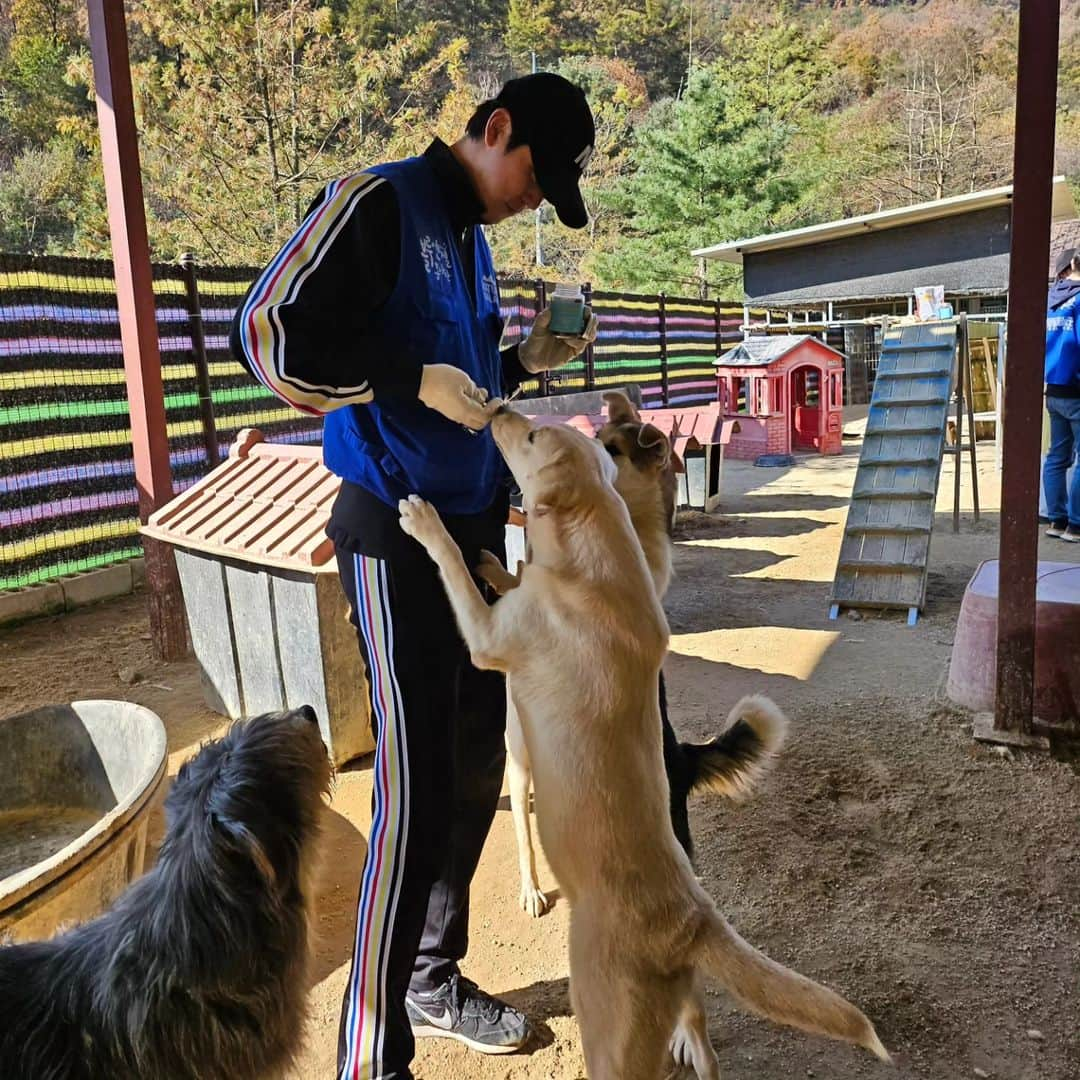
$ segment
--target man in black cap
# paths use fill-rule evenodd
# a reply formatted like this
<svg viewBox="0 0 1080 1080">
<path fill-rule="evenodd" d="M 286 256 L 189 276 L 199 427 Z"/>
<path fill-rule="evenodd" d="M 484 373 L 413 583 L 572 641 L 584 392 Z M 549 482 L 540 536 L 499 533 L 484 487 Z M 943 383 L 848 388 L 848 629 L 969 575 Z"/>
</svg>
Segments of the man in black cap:
<svg viewBox="0 0 1080 1080">
<path fill-rule="evenodd" d="M 505 686 L 501 675 L 472 667 L 432 561 L 398 526 L 397 501 L 415 492 L 435 505 L 472 566 L 484 547 L 503 557 L 509 476 L 487 428 L 498 399 L 534 374 L 566 365 L 596 337 L 596 320 L 589 313 L 579 337 L 551 333 L 549 310 L 540 312 L 523 344 L 499 351 L 502 323 L 496 274 L 482 228 L 550 200 L 563 223 L 579 229 L 588 222 L 578 183 L 593 151 L 594 124 L 583 92 L 557 75 L 539 74 L 510 81 L 470 117 L 465 135 L 450 147 L 436 139 L 421 157 L 374 167 L 326 186 L 298 230 L 255 281 L 234 320 L 231 343 L 236 358 L 277 395 L 300 410 L 325 415 L 323 449 L 325 464 L 343 480 L 328 527 L 365 663 L 376 742 L 372 823 L 361 881 L 352 966 L 342 1008 L 338 1070 L 341 1080 L 409 1078 L 415 1035 L 451 1036 L 484 1053 L 508 1053 L 523 1047 L 530 1031 L 522 1013 L 482 991 L 458 970 L 467 946 L 469 885 L 494 815 L 504 771 Z"/>
</svg>

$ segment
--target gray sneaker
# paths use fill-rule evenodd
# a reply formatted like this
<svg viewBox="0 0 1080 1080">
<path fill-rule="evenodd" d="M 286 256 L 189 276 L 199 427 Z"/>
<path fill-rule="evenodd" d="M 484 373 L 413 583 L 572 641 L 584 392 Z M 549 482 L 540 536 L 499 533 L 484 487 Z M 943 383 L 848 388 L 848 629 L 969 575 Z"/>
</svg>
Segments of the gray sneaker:
<svg viewBox="0 0 1080 1080">
<path fill-rule="evenodd" d="M 481 991 L 475 983 L 456 973 L 445 983 L 432 992 L 407 991 L 406 1008 L 414 1037 L 440 1037 L 456 1039 L 477 1052 L 488 1054 L 502 1054 L 516 1052 L 528 1041 L 530 1030 L 525 1016 L 508 1004 Z"/>
<path fill-rule="evenodd" d="M 1075 528 L 1070 525 L 1061 533 L 1058 538 L 1066 542 L 1073 543 L 1080 543 L 1080 528 Z"/>
</svg>

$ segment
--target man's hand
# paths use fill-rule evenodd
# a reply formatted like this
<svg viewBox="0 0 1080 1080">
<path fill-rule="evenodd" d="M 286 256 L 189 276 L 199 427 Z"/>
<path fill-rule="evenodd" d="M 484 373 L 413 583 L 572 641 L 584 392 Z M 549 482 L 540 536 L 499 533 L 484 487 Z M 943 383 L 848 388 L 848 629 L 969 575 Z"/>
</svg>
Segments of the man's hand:
<svg viewBox="0 0 1080 1080">
<path fill-rule="evenodd" d="M 549 307 L 542 310 L 535 319 L 529 337 L 519 346 L 519 359 L 524 369 L 533 374 L 561 368 L 578 355 L 597 337 L 598 320 L 589 307 L 585 308 L 585 328 L 580 336 L 557 335 L 550 330 L 551 311 Z"/>
<path fill-rule="evenodd" d="M 474 431 L 480 430 L 488 425 L 499 405 L 498 398 L 488 402 L 488 390 L 478 387 L 463 370 L 447 364 L 431 364 L 423 366 L 418 396 L 420 401 L 449 419 Z"/>
</svg>

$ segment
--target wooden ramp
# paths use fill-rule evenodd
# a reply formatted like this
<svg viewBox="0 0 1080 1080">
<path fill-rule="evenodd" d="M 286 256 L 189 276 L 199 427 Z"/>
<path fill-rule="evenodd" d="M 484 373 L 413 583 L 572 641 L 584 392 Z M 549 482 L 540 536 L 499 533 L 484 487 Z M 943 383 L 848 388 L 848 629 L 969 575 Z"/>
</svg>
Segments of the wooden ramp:
<svg viewBox="0 0 1080 1080">
<path fill-rule="evenodd" d="M 841 608 L 907 608 L 909 624 L 914 624 L 925 601 L 928 557 L 958 340 L 957 320 L 901 326 L 888 331 L 883 341 L 864 439 L 831 596 L 830 618 L 836 618 Z"/>
</svg>

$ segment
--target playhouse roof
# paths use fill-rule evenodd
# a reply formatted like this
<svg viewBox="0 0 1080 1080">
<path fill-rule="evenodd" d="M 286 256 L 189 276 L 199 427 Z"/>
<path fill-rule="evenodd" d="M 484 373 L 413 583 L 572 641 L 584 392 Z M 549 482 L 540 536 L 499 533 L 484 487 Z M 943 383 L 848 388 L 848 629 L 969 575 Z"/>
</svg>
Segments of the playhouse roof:
<svg viewBox="0 0 1080 1080">
<path fill-rule="evenodd" d="M 776 335 L 752 337 L 748 338 L 732 349 L 724 353 L 716 362 L 718 366 L 766 366 L 783 357 L 808 341 L 838 356 L 843 355 L 811 335 L 803 335 Z"/>
</svg>

